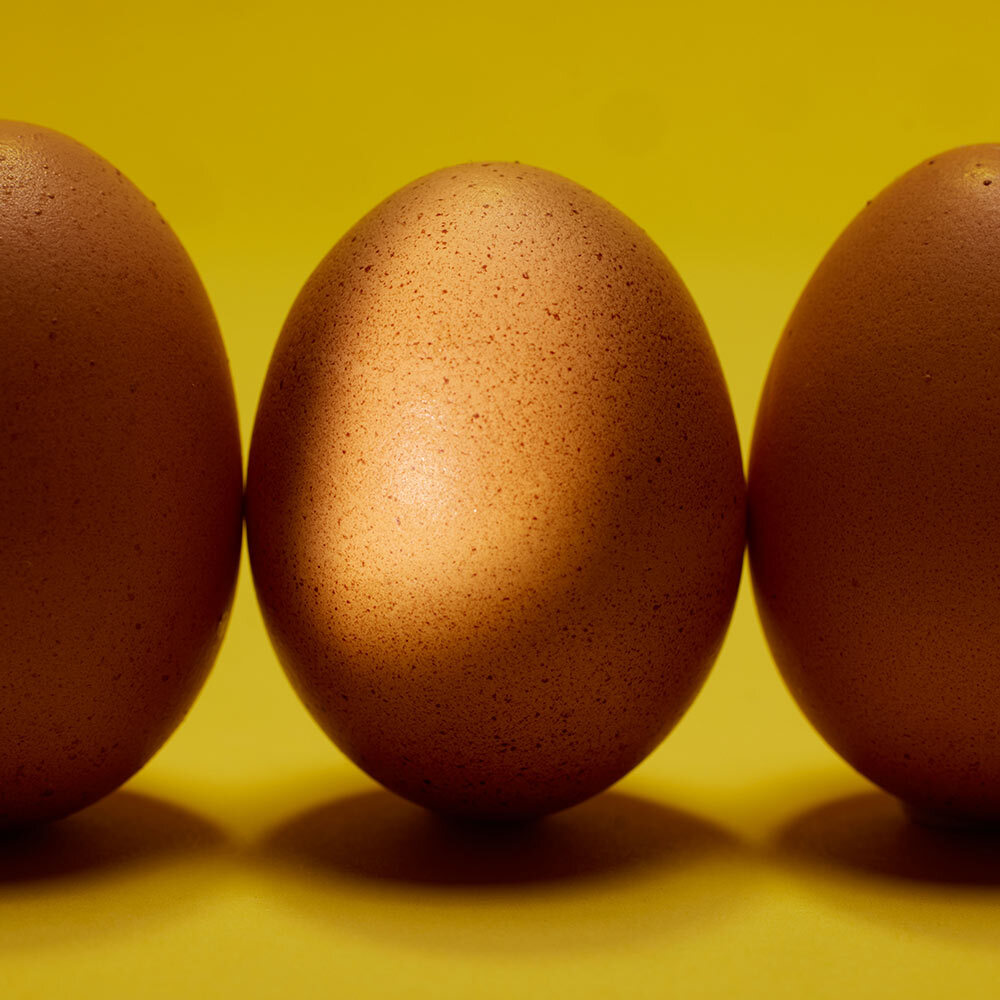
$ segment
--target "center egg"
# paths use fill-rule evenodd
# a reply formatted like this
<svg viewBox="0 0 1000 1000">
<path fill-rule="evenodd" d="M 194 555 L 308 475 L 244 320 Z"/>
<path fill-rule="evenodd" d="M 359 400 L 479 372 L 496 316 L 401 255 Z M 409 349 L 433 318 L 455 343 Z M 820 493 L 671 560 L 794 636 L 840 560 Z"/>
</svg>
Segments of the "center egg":
<svg viewBox="0 0 1000 1000">
<path fill-rule="evenodd" d="M 515 164 L 472 164 L 432 173 L 386 199 L 341 239 L 313 273 L 292 308 L 271 361 L 254 428 L 247 488 L 248 539 L 258 598 L 279 658 L 308 708 L 345 753 L 387 787 L 430 808 L 481 818 L 531 817 L 570 805 L 609 786 L 643 759 L 676 723 L 698 691 L 718 651 L 737 591 L 744 541 L 744 480 L 735 423 L 718 360 L 697 309 L 670 263 L 641 229 L 599 197 L 556 174 Z"/>
</svg>

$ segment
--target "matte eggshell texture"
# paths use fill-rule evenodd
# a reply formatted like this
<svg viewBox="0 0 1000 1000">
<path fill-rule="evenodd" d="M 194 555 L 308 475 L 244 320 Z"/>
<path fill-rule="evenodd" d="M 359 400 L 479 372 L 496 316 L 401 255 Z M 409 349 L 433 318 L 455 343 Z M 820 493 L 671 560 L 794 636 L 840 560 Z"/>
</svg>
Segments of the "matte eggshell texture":
<svg viewBox="0 0 1000 1000">
<path fill-rule="evenodd" d="M 332 739 L 358 764 L 392 790 L 437 810 L 486 818 L 530 816 L 568 806 L 608 786 L 644 758 L 676 723 L 697 692 L 720 646 L 736 594 L 744 546 L 745 492 L 740 452 L 728 394 L 711 342 L 692 300 L 664 256 L 641 230 L 600 198 L 555 174 L 514 164 L 477 164 L 445 169 L 412 183 L 375 208 L 337 244 L 309 279 L 287 319 L 270 366 L 258 411 L 248 471 L 248 539 L 258 595 L 277 652 L 301 697 Z"/>
<path fill-rule="evenodd" d="M 37 126 L 0 121 L 0 579 L 0 827 L 53 819 L 90 803 L 120 785 L 155 752 L 188 710 L 215 656 L 230 604 L 240 550 L 241 462 L 235 404 L 225 352 L 209 302 L 189 258 L 153 205 L 111 165 L 74 140 Z"/>
<path fill-rule="evenodd" d="M 891 185 L 862 211 L 828 253 L 805 290 L 777 347 L 760 404 L 750 462 L 750 555 L 758 607 L 775 658 L 794 696 L 817 729 L 857 769 L 922 812 L 1000 821 L 1000 145 L 961 148 L 926 161 Z"/>
</svg>

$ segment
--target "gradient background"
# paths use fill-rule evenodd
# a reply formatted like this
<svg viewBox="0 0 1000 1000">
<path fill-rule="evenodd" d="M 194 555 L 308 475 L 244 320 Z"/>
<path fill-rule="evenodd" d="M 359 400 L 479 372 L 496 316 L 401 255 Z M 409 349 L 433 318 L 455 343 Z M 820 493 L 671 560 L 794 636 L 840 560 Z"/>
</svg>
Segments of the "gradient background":
<svg viewBox="0 0 1000 1000">
<path fill-rule="evenodd" d="M 772 668 L 745 580 L 730 633 L 706 689 L 672 737 L 615 790 L 528 831 L 492 835 L 454 832 L 376 788 L 328 743 L 295 699 L 264 636 L 245 560 L 233 618 L 216 670 L 184 726 L 126 790 L 35 838 L 0 848 L 0 997 L 552 996 L 835 997 L 879 994 L 993 996 L 1000 963 L 1000 844 L 909 829 L 893 804 L 841 763 L 807 726 Z M 770 353 L 797 295 L 828 246 L 869 197 L 919 160 L 952 146 L 1000 139 L 995 8 L 984 4 L 842 3 L 831 9 L 793 3 L 428 4 L 63 3 L 6 4 L 0 18 L 0 116 L 43 124 L 71 134 L 108 158 L 155 200 L 192 255 L 217 310 L 230 356 L 246 447 L 269 353 L 293 296 L 322 255 L 354 221 L 393 190 L 428 170 L 469 159 L 517 159 L 555 170 L 597 191 L 647 229 L 679 270 L 707 319 L 729 384 L 745 450 Z"/>
</svg>

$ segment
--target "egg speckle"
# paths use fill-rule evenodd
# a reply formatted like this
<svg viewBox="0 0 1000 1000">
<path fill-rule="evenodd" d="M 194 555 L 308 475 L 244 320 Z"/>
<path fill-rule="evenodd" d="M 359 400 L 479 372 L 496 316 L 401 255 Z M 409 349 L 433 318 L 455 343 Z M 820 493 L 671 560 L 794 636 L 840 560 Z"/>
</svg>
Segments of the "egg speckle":
<svg viewBox="0 0 1000 1000">
<path fill-rule="evenodd" d="M 291 310 L 272 358 L 253 433 L 247 491 L 248 539 L 258 596 L 274 645 L 295 687 L 326 732 L 359 766 L 407 798 L 446 812 L 499 818 L 533 815 L 573 804 L 617 780 L 656 746 L 692 701 L 718 651 L 736 593 L 743 551 L 744 481 L 732 410 L 715 353 L 693 302 L 665 257 L 641 230 L 600 198 L 556 174 L 515 164 L 469 164 L 425 176 L 384 201 L 341 239 L 312 275 Z"/>
</svg>

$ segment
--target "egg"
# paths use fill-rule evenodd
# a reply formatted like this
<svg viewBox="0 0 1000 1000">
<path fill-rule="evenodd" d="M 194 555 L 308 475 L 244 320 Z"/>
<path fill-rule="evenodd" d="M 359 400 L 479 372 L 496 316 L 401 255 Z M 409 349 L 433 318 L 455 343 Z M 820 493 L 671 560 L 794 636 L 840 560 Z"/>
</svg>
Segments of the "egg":
<svg viewBox="0 0 1000 1000">
<path fill-rule="evenodd" d="M 180 722 L 202 684 L 221 640 L 233 592 L 241 542 L 241 454 L 234 397 L 226 354 L 208 298 L 188 256 L 153 204 L 112 165 L 76 141 L 37 125 L 0 121 L 0 325 L 4 345 L 0 372 L 0 827 L 20 826 L 61 817 L 106 795 L 140 768 Z"/>
<path fill-rule="evenodd" d="M 275 649 L 300 697 L 332 740 L 369 775 L 406 798 L 444 813 L 481 819 L 522 819 L 567 807 L 614 783 L 654 749 L 691 704 L 719 650 L 736 595 L 744 548 L 745 484 L 732 410 L 720 366 L 700 315 L 679 277 L 648 235 L 608 203 L 568 179 L 514 163 L 477 163 L 437 171 L 391 195 L 349 231 L 315 269 L 291 309 L 271 359 L 251 441 L 246 500 L 248 543 L 258 599 Z"/>
<path fill-rule="evenodd" d="M 802 293 L 777 346 L 759 405 L 749 468 L 750 561 L 759 613 L 775 659 L 794 697 L 819 732 L 855 768 L 909 805 L 915 815 L 933 822 L 1000 821 L 1000 281 L 1000 144 L 958 148 L 921 163 L 870 201 L 834 244 Z"/>
</svg>

